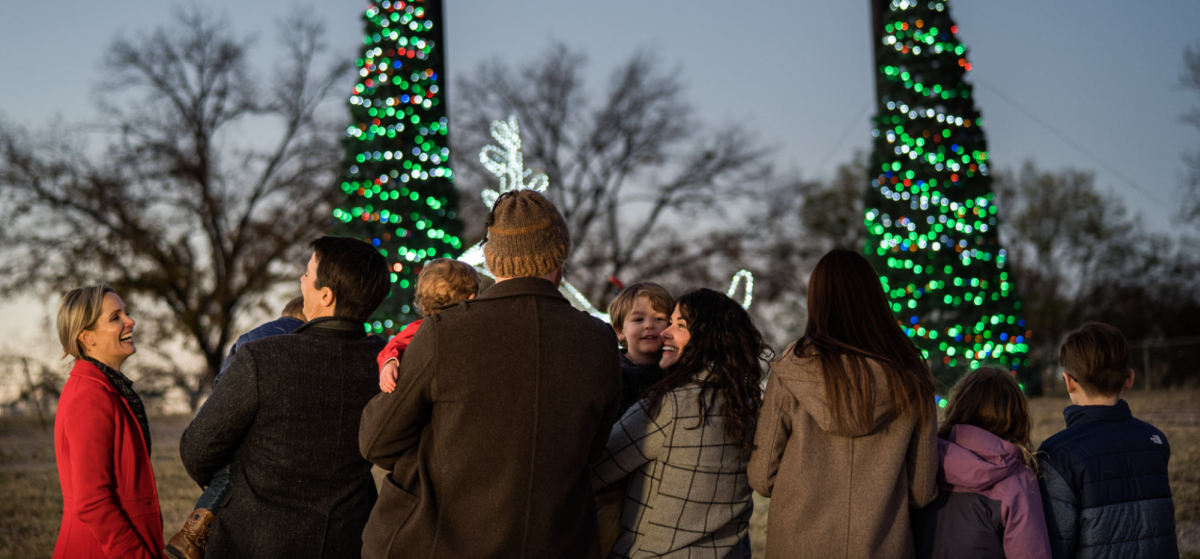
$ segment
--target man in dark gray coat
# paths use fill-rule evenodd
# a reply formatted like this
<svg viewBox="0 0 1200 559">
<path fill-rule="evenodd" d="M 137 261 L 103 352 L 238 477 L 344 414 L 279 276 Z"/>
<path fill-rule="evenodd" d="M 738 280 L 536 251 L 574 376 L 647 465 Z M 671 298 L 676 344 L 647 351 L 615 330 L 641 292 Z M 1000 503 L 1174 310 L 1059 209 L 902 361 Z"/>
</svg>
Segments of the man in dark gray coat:
<svg viewBox="0 0 1200 559">
<path fill-rule="evenodd" d="M 360 436 L 362 454 L 389 473 L 363 537 L 363 557 L 369 559 L 418 557 L 599 558 L 594 498 L 588 478 L 588 466 L 603 450 L 616 415 L 620 392 L 620 370 L 617 340 L 611 327 L 571 306 L 557 290 L 570 241 L 564 220 L 551 203 L 534 191 L 518 191 L 500 196 L 490 216 L 484 255 L 498 283 L 476 298 L 439 313 L 424 322 L 403 356 L 395 391 L 378 395 L 364 410 Z"/>
<path fill-rule="evenodd" d="M 364 332 L 363 323 L 385 298 L 391 283 L 385 259 L 372 245 L 350 238 L 324 237 L 312 243 L 313 253 L 300 284 L 308 322 L 290 334 L 267 338 L 241 346 L 215 389 L 184 434 L 179 448 L 187 471 L 203 487 L 221 467 L 233 462 L 233 481 L 228 502 L 217 514 L 205 555 L 209 559 L 234 558 L 358 558 L 362 545 L 361 534 L 377 496 L 370 463 L 360 456 L 356 443 L 362 409 L 379 390 L 376 357 L 386 341 Z"/>
</svg>

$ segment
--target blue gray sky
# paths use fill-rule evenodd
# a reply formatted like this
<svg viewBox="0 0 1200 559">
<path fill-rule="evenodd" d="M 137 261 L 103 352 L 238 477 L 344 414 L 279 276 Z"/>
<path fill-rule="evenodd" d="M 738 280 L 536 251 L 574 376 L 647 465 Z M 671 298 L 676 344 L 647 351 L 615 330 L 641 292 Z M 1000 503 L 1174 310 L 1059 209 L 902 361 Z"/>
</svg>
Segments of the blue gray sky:
<svg viewBox="0 0 1200 559">
<path fill-rule="evenodd" d="M 827 175 L 856 149 L 870 148 L 869 115 L 873 92 L 867 0 L 820 2 L 808 0 L 727 2 L 708 0 L 648 0 L 640 2 L 584 2 L 447 0 L 447 74 L 454 77 L 494 58 L 518 64 L 535 56 L 555 39 L 587 52 L 596 85 L 601 84 L 611 68 L 642 46 L 657 51 L 666 63 L 680 66 L 692 102 L 710 124 L 740 121 L 757 131 L 764 145 L 773 146 L 779 167 L 809 177 Z M 1160 225 L 1179 197 L 1180 153 L 1200 146 L 1200 132 L 1180 124 L 1179 115 L 1200 99 L 1176 87 L 1184 45 L 1200 43 L 1200 3 L 1194 0 L 1055 2 L 1028 0 L 953 0 L 949 2 L 975 70 L 971 71 L 996 167 L 1003 169 L 1030 159 L 1047 168 L 1073 167 L 1096 170 L 1099 185 L 1118 194 L 1151 223 Z M 0 14 L 0 116 L 37 128 L 57 115 L 69 122 L 85 121 L 96 116 L 87 91 L 99 77 L 101 52 L 114 36 L 141 31 L 169 21 L 174 4 L 157 0 L 62 1 L 51 8 L 39 2 L 5 2 Z M 201 4 L 228 17 L 238 34 L 261 35 L 260 44 L 271 47 L 282 4 L 260 0 L 207 0 Z M 350 54 L 360 48 L 362 1 L 332 0 L 311 7 L 327 23 L 330 43 Z M 1135 181 L 1149 196 L 1127 186 Z"/>
<path fill-rule="evenodd" d="M 533 58 L 556 39 L 588 53 L 594 83 L 599 87 L 611 69 L 640 47 L 653 49 L 669 64 L 679 66 L 691 100 L 707 123 L 741 122 L 757 132 L 764 145 L 773 147 L 779 168 L 808 177 L 827 176 L 856 149 L 870 148 L 869 116 L 873 93 L 868 1 L 771 1 L 657 0 L 596 2 L 447 0 L 447 73 L 451 79 L 491 59 L 517 63 Z M 1177 87 L 1184 46 L 1200 42 L 1200 3 L 1195 0 L 1120 1 L 949 0 L 974 69 L 968 78 L 974 81 L 995 168 L 1012 168 L 1029 159 L 1050 170 L 1071 167 L 1095 170 L 1100 187 L 1118 195 L 1155 227 L 1167 228 L 1169 215 L 1180 198 L 1181 153 L 1200 147 L 1200 131 L 1184 126 L 1178 117 L 1200 98 Z M 174 4 L 157 0 L 65 0 L 52 4 L 8 0 L 0 10 L 0 117 L 39 129 L 57 116 L 68 122 L 84 122 L 97 116 L 88 91 L 98 81 L 102 51 L 115 36 L 145 30 L 169 22 Z M 292 4 L 257 0 L 205 0 L 202 5 L 228 17 L 238 34 L 259 35 L 262 46 L 273 46 L 276 21 Z M 326 0 L 311 7 L 327 24 L 330 42 L 348 55 L 360 50 L 362 1 Z M 16 330 L 20 324 L 1 312 L 0 333 Z M 1135 181 L 1149 196 L 1127 185 Z"/>
</svg>

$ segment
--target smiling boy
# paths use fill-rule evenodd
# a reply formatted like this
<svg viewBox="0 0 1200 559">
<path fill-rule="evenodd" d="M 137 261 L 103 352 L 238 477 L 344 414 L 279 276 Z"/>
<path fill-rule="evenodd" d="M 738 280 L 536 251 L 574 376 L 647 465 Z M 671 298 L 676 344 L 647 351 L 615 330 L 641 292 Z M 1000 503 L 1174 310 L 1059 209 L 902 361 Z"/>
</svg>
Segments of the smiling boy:
<svg viewBox="0 0 1200 559">
<path fill-rule="evenodd" d="M 629 286 L 620 292 L 610 305 L 609 310 L 614 330 L 623 349 L 621 357 L 622 377 L 622 394 L 619 407 L 621 415 L 640 398 L 643 389 L 662 379 L 662 371 L 659 362 L 663 348 L 662 331 L 669 325 L 671 313 L 674 307 L 674 299 L 665 288 L 653 282 L 641 282 Z"/>
</svg>

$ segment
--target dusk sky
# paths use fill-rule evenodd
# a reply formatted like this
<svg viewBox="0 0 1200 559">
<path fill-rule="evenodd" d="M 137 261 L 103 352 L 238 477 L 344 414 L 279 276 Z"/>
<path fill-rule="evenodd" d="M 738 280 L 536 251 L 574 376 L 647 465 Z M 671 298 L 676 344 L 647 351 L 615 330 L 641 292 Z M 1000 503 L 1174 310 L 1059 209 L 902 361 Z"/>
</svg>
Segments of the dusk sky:
<svg viewBox="0 0 1200 559">
<path fill-rule="evenodd" d="M 873 90 L 868 1 L 725 1 L 560 2 L 447 0 L 447 71 L 452 89 L 463 72 L 494 58 L 517 64 L 535 57 L 556 39 L 588 54 L 593 84 L 599 88 L 611 69 L 641 46 L 656 51 L 667 65 L 680 67 L 688 97 L 708 124 L 740 121 L 758 133 L 763 145 L 774 148 L 778 168 L 807 177 L 827 176 L 857 149 L 869 149 Z M 1200 44 L 1200 3 L 1195 0 L 1054 2 L 1027 0 L 949 0 L 974 70 L 967 77 L 976 85 L 976 102 L 983 114 L 993 168 L 1005 170 L 1032 159 L 1045 169 L 1076 168 L 1095 171 L 1100 188 L 1117 194 L 1156 228 L 1166 229 L 1180 197 L 1181 153 L 1200 148 L 1200 132 L 1179 122 L 1181 113 L 1200 104 L 1200 97 L 1177 86 L 1185 45 Z M 115 36 L 140 32 L 170 22 L 173 3 L 147 0 L 65 1 L 52 4 L 8 1 L 0 9 L 0 118 L 37 129 L 59 116 L 67 123 L 85 123 L 97 115 L 88 91 L 98 80 L 102 52 Z M 260 46 L 275 47 L 275 22 L 295 4 L 252 0 L 208 0 L 201 5 L 227 17 L 239 35 L 260 35 Z M 327 25 L 329 43 L 348 56 L 360 52 L 364 1 L 324 0 L 312 8 Z M 7 304 L 0 333 L 23 331 L 33 304 Z M 453 134 L 454 90 L 449 108 Z"/>
</svg>

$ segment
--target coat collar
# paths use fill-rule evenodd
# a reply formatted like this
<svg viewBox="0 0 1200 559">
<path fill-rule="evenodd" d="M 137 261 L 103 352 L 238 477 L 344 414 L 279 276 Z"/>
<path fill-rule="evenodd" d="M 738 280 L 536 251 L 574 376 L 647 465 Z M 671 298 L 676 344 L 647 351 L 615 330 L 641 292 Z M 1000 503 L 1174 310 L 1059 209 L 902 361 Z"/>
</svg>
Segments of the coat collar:
<svg viewBox="0 0 1200 559">
<path fill-rule="evenodd" d="M 333 316 L 317 318 L 303 324 L 291 333 L 296 334 L 344 339 L 358 339 L 365 338 L 368 334 L 361 323 L 350 318 Z"/>
<path fill-rule="evenodd" d="M 70 375 L 83 377 L 98 381 L 110 391 L 116 392 L 116 389 L 112 385 L 108 378 L 96 365 L 85 359 L 76 359 L 70 372 Z"/>
<path fill-rule="evenodd" d="M 1133 418 L 1130 409 L 1126 401 L 1122 399 L 1112 406 L 1101 405 L 1081 406 L 1072 405 L 1064 409 L 1064 417 L 1067 427 L 1077 424 L 1124 421 Z"/>
<path fill-rule="evenodd" d="M 538 277 L 524 277 L 510 279 L 493 285 L 481 294 L 477 299 L 482 300 L 497 299 L 531 295 L 558 299 L 569 303 L 556 286 L 551 281 Z"/>
</svg>

